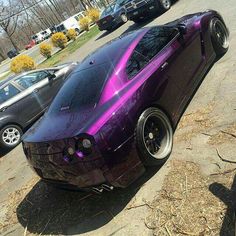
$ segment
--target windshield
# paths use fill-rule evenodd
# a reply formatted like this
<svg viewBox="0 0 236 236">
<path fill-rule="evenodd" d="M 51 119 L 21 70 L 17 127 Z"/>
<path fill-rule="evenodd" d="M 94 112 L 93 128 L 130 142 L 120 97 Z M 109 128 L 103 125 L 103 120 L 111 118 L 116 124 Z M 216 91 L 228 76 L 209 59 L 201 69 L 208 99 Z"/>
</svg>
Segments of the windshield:
<svg viewBox="0 0 236 236">
<path fill-rule="evenodd" d="M 79 111 L 84 110 L 87 108 L 95 107 L 99 101 L 102 90 L 104 85 L 109 75 L 108 69 L 111 67 L 106 63 L 98 65 L 94 65 L 90 68 L 75 72 L 71 74 L 67 81 L 57 95 L 49 109 L 49 113 L 57 113 L 61 112 L 65 110 Z"/>
<path fill-rule="evenodd" d="M 0 89 L 0 104 L 10 99 L 19 93 L 20 93 L 20 90 L 19 90 L 11 84 L 9 84 Z"/>
<path fill-rule="evenodd" d="M 130 1 L 131 0 L 117 0 L 116 3 L 115 9 L 116 9 L 124 5 Z"/>
<path fill-rule="evenodd" d="M 102 18 L 112 13 L 113 13 L 114 9 L 114 5 L 111 5 L 108 7 L 102 12 L 101 17 Z"/>
</svg>

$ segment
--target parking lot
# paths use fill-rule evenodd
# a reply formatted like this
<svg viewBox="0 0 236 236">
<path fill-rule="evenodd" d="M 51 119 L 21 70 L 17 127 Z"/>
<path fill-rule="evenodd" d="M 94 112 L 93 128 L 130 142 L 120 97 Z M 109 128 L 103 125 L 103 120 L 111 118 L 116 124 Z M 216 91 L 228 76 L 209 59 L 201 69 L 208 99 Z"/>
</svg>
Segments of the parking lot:
<svg viewBox="0 0 236 236">
<path fill-rule="evenodd" d="M 120 189 L 100 195 L 89 193 L 69 192 L 52 188 L 41 182 L 31 170 L 27 164 L 20 145 L 9 153 L 1 153 L 0 164 L 0 171 L 1 175 L 0 182 L 0 235 L 7 235 L 134 235 L 234 235 L 233 228 L 233 207 L 235 202 L 227 200 L 235 195 L 236 184 L 233 184 L 236 165 L 232 163 L 222 161 L 220 157 L 236 162 L 236 85 L 235 81 L 236 63 L 236 6 L 234 0 L 223 1 L 219 0 L 179 0 L 168 12 L 152 20 L 146 21 L 141 27 L 166 23 L 184 15 L 208 9 L 218 10 L 223 16 L 230 31 L 230 48 L 226 55 L 215 63 L 204 79 L 204 80 L 184 114 L 175 133 L 174 148 L 169 160 L 160 170 L 150 169 L 142 178 L 126 189 Z M 187 191 L 193 200 L 193 204 L 204 207 L 203 212 L 208 210 L 212 215 L 216 215 L 217 219 L 208 220 L 206 212 L 206 228 L 205 232 L 193 228 L 191 231 L 180 229 L 173 231 L 177 216 L 172 219 L 176 205 L 172 204 L 167 215 L 165 205 L 167 200 L 174 196 L 163 196 L 163 189 L 169 190 L 169 185 L 177 183 L 171 180 L 171 176 L 178 176 L 182 173 L 183 177 L 179 177 L 185 187 L 185 191 L 181 198 L 187 201 L 181 201 L 183 220 L 185 216 L 184 211 L 185 207 L 192 204 L 188 199 Z M 132 30 L 137 29 L 141 26 L 129 22 L 110 33 L 102 32 L 63 61 L 79 61 L 95 49 L 114 38 Z M 194 197 L 190 193 L 194 185 L 198 186 L 197 180 L 202 184 L 199 188 L 202 193 L 201 197 L 202 203 L 194 202 Z M 157 216 L 157 212 L 164 212 L 171 220 L 164 219 L 163 215 Z M 213 205 L 203 205 L 207 198 L 212 199 Z M 189 218 L 198 219 L 193 210 Z M 157 224 L 158 219 L 162 222 L 161 226 Z M 178 175 L 172 170 L 179 170 Z M 221 196 L 217 195 L 220 187 Z M 195 222 L 188 222 L 189 227 Z M 158 202 L 163 205 L 158 207 Z M 179 195 L 173 198 L 180 198 Z"/>
</svg>

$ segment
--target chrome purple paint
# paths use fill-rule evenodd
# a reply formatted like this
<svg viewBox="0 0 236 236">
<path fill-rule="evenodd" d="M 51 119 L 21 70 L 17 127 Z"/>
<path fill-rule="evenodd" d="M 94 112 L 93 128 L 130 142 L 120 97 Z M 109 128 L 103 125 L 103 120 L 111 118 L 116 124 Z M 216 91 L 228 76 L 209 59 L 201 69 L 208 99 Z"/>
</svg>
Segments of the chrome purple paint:
<svg viewBox="0 0 236 236">
<path fill-rule="evenodd" d="M 84 152 L 82 152 L 78 150 L 76 152 L 77 157 L 81 159 L 83 159 L 85 157 L 83 153 Z"/>
<path fill-rule="evenodd" d="M 134 140 L 136 125 L 141 113 L 148 107 L 155 106 L 160 107 L 169 116 L 174 129 L 185 108 L 205 74 L 215 60 L 215 53 L 212 46 L 209 25 L 210 20 L 214 17 L 221 17 L 216 11 L 209 11 L 185 16 L 165 25 L 171 27 L 178 27 L 178 24 L 184 24 L 187 29 L 186 35 L 178 35 L 160 52 L 132 79 L 128 79 L 126 72 L 126 66 L 130 56 L 137 45 L 150 28 L 145 28 L 122 37 L 104 46 L 86 59 L 78 67 L 78 71 L 91 66 L 96 66 L 97 62 L 103 63 L 109 61 L 113 69 L 102 90 L 98 103 L 79 112 L 67 110 L 55 115 L 49 112 L 26 133 L 23 144 L 28 160 L 40 177 L 47 181 L 57 182 L 84 188 L 107 182 L 113 186 L 125 187 L 141 175 L 145 170 L 137 154 Z M 93 146 L 91 151 L 87 156 L 79 150 L 70 157 L 63 156 L 63 150 L 69 146 L 76 149 L 75 140 L 84 136 L 92 140 Z M 169 64 L 166 70 L 162 67 L 165 63 Z M 50 167 L 53 173 L 47 172 Z M 44 160 L 44 164 L 40 163 L 40 159 Z M 92 65 L 89 61 L 95 61 Z"/>
</svg>

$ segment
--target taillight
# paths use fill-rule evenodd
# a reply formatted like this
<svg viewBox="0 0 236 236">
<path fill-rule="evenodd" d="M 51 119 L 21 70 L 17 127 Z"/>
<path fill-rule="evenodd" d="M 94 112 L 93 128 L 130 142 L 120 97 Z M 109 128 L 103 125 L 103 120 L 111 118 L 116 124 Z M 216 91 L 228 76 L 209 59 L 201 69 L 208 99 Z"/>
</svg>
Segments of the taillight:
<svg viewBox="0 0 236 236">
<path fill-rule="evenodd" d="M 76 152 L 79 158 L 80 157 L 82 158 L 92 153 L 94 142 L 91 137 L 90 137 L 86 135 L 85 137 L 81 136 L 77 138 L 75 148 L 76 146 Z"/>
<path fill-rule="evenodd" d="M 72 139 L 68 140 L 66 147 L 63 150 L 63 159 L 67 162 L 71 162 L 77 158 L 82 159 L 91 154 L 93 151 L 94 146 L 95 142 L 92 136 L 86 134 L 82 134 Z"/>
</svg>

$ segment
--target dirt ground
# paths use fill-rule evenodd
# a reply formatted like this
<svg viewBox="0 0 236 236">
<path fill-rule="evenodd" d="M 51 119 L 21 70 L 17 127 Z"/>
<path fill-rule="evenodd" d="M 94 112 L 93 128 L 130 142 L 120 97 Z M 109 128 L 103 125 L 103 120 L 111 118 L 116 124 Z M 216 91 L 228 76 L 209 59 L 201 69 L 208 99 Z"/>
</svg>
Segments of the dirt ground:
<svg viewBox="0 0 236 236">
<path fill-rule="evenodd" d="M 145 23 L 149 25 L 162 24 L 186 14 L 208 9 L 215 9 L 221 12 L 231 32 L 230 41 L 230 49 L 226 55 L 214 64 L 204 80 L 184 114 L 175 133 L 174 148 L 170 158 L 161 169 L 152 168 L 148 170 L 146 174 L 127 189 L 117 189 L 112 192 L 96 195 L 89 193 L 69 192 L 52 188 L 41 182 L 30 169 L 26 162 L 20 145 L 9 153 L 2 153 L 0 160 L 0 235 L 129 235 L 213 235 L 234 236 L 234 212 L 236 201 L 236 182 L 235 178 L 236 170 L 236 137 L 236 85 L 235 81 L 236 63 L 236 9 L 235 0 L 228 0 L 223 3 L 221 0 L 179 0 L 171 10 L 152 21 Z M 64 61 L 80 60 L 93 50 L 113 38 L 125 32 L 138 28 L 134 23 L 130 22 L 109 34 L 101 33 Z"/>
</svg>

